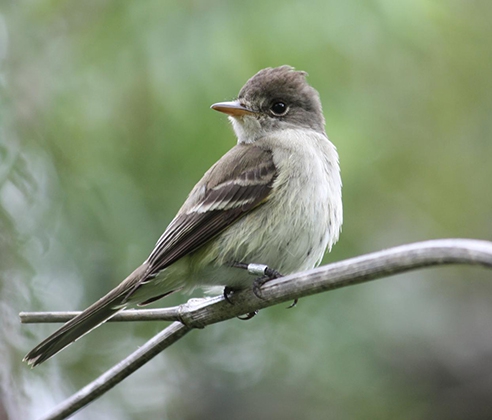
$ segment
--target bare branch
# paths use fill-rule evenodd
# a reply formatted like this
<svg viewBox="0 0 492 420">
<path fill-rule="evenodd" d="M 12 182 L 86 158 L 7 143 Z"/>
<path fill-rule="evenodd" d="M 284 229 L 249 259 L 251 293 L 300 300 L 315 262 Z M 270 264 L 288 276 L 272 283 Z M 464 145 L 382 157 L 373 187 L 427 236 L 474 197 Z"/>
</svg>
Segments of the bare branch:
<svg viewBox="0 0 492 420">
<path fill-rule="evenodd" d="M 181 338 L 192 329 L 178 322 L 174 322 L 164 330 L 155 336 L 136 351 L 102 375 L 94 381 L 60 404 L 49 414 L 43 419 L 58 420 L 65 419 L 106 392 L 157 355 L 163 350 Z"/>
<path fill-rule="evenodd" d="M 262 299 L 257 298 L 249 289 L 234 294 L 232 298 L 233 306 L 225 301 L 222 296 L 204 299 L 194 299 L 176 308 L 168 308 L 164 310 L 165 315 L 178 320 L 153 338 L 138 350 L 90 384 L 64 402 L 45 418 L 47 420 L 64 419 L 107 391 L 148 361 L 158 353 L 182 337 L 193 328 L 200 328 L 269 306 L 318 293 L 364 282 L 420 268 L 441 265 L 458 264 L 477 265 L 492 269 L 492 242 L 462 239 L 445 239 L 409 244 L 335 263 L 304 272 L 269 281 L 261 289 Z M 136 319 L 146 314 L 148 310 L 142 311 L 128 311 L 123 313 L 133 312 L 129 316 Z M 32 318 L 33 314 L 23 313 L 23 320 Z M 48 313 L 48 317 L 44 314 L 45 320 L 57 315 Z"/>
<path fill-rule="evenodd" d="M 150 309 L 139 310 L 131 309 L 123 311 L 110 318 L 107 322 L 149 321 L 180 321 L 179 315 L 180 307 L 168 307 L 170 308 Z M 65 323 L 82 312 L 78 311 L 68 311 L 66 312 L 20 312 L 19 315 L 21 322 L 26 324 L 33 323 Z"/>
</svg>

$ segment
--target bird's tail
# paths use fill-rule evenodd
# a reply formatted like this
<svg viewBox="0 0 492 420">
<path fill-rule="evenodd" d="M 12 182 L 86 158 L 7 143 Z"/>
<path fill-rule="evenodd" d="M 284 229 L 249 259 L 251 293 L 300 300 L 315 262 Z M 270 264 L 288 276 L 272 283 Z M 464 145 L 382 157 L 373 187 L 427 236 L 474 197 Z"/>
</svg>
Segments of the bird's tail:
<svg viewBox="0 0 492 420">
<path fill-rule="evenodd" d="M 23 360 L 33 367 L 37 366 L 53 356 L 78 339 L 106 321 L 126 307 L 128 295 L 143 276 L 145 266 L 140 266 L 124 281 L 119 286 L 97 301 L 81 313 L 69 321 L 29 352 Z"/>
</svg>

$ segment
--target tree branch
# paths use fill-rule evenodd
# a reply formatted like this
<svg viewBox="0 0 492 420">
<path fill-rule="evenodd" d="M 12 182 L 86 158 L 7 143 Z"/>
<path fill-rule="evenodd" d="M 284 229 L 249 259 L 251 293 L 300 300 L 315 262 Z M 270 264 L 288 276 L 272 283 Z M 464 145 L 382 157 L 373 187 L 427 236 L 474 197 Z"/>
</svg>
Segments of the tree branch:
<svg viewBox="0 0 492 420">
<path fill-rule="evenodd" d="M 174 307 L 155 309 L 146 309 L 140 310 L 130 309 L 123 311 L 106 321 L 107 322 L 118 322 L 141 321 L 179 321 L 180 319 L 179 315 L 180 307 Z M 65 323 L 82 312 L 80 311 L 67 311 L 65 312 L 20 312 L 19 315 L 21 322 L 25 324 L 40 323 Z"/>
<path fill-rule="evenodd" d="M 51 413 L 46 416 L 45 420 L 64 419 L 89 403 L 117 384 L 160 352 L 178 340 L 193 328 L 200 328 L 283 302 L 396 274 L 420 268 L 441 265 L 458 264 L 477 265 L 492 269 L 492 242 L 463 239 L 443 239 L 409 244 L 349 259 L 308 271 L 287 276 L 267 282 L 261 289 L 261 299 L 255 296 L 251 290 L 244 290 L 232 296 L 232 305 L 224 300 L 222 296 L 203 299 L 193 299 L 178 307 L 159 310 L 124 311 L 118 318 L 131 318 L 131 320 L 158 319 L 160 310 L 164 320 L 178 320 L 150 340 L 131 355 L 61 404 Z M 59 322 L 61 317 L 55 313 L 42 313 L 42 321 L 32 313 L 22 313 L 22 322 Z M 63 313 L 63 321 L 78 313 Z"/>
<path fill-rule="evenodd" d="M 180 339 L 192 329 L 179 322 L 175 322 L 156 335 L 128 357 L 123 360 L 72 396 L 60 404 L 49 414 L 43 419 L 60 420 L 67 418 L 109 390 L 169 346 Z"/>
</svg>

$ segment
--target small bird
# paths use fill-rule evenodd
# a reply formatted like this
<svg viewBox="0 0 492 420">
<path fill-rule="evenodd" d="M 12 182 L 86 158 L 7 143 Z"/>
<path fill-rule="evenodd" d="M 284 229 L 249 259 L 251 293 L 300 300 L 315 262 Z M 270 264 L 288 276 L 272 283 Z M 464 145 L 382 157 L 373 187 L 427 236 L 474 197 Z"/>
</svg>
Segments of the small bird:
<svg viewBox="0 0 492 420">
<path fill-rule="evenodd" d="M 288 274 L 312 268 L 319 264 L 324 254 L 338 239 L 342 223 L 341 181 L 338 154 L 325 132 L 325 122 L 318 92 L 306 82 L 306 73 L 285 65 L 280 67 L 263 69 L 247 81 L 235 101 L 216 103 L 210 107 L 215 110 L 227 114 L 237 137 L 237 144 L 209 169 L 192 190 L 182 207 L 157 242 L 149 257 L 118 286 L 56 331 L 27 354 L 23 360 L 33 367 L 45 361 L 126 307 L 150 303 L 177 291 L 188 292 L 196 287 L 223 286 L 232 291 L 253 286 L 253 278 L 246 268 L 258 264 L 274 273 Z"/>
</svg>

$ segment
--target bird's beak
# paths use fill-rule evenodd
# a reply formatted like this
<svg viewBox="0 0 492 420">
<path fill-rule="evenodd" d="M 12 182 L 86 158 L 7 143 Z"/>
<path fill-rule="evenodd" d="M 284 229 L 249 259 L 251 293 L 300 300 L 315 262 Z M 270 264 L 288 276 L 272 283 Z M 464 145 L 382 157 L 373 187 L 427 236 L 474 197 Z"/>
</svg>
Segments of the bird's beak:
<svg viewBox="0 0 492 420">
<path fill-rule="evenodd" d="M 233 101 L 229 102 L 221 102 L 213 104 L 211 108 L 217 111 L 222 112 L 228 115 L 235 117 L 254 114 L 257 113 L 240 104 L 238 101 Z"/>
</svg>

